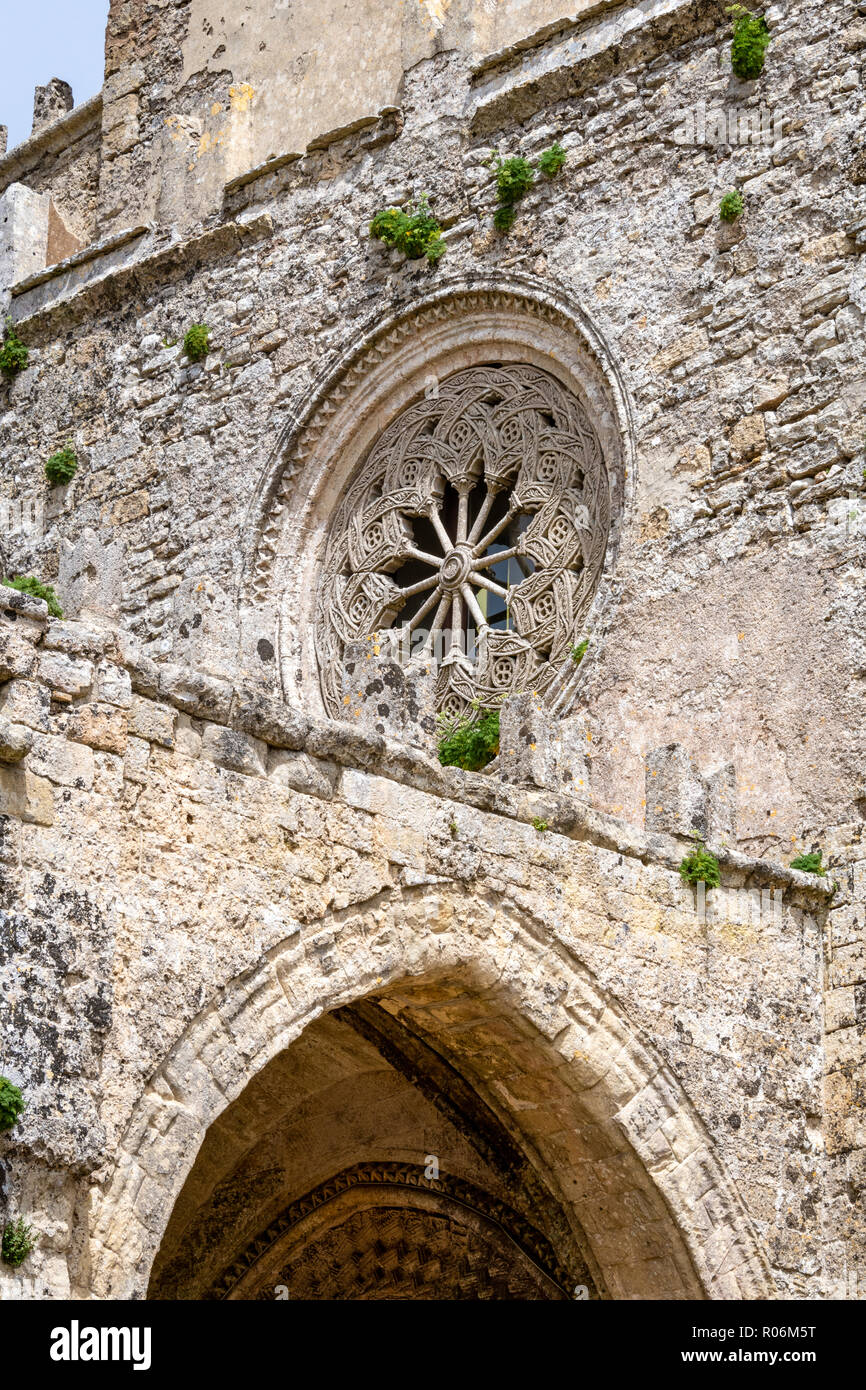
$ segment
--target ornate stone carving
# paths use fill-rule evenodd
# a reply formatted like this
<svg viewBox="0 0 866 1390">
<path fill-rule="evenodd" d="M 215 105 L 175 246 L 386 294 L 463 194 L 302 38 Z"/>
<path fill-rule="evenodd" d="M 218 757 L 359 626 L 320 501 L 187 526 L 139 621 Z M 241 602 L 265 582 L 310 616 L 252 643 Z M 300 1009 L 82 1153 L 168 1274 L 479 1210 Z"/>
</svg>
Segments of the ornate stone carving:
<svg viewBox="0 0 866 1390">
<path fill-rule="evenodd" d="M 346 490 L 331 523 L 317 605 L 316 640 L 324 702 L 330 714 L 339 716 L 343 702 L 341 667 L 346 644 L 389 629 L 400 635 L 399 655 L 432 654 L 438 662 L 437 708 L 453 714 L 475 700 L 492 707 L 517 688 L 545 693 L 568 658 L 601 578 L 609 530 L 609 481 L 598 437 L 581 402 L 559 380 L 535 366 L 490 364 L 458 371 L 400 413 L 373 445 Z"/>
<path fill-rule="evenodd" d="M 426 1180 L 422 1166 L 405 1162 L 383 1161 L 357 1164 L 338 1173 L 287 1207 L 266 1229 L 257 1235 L 203 1296 L 210 1300 L 226 1300 L 244 1288 L 247 1296 L 273 1301 L 273 1283 L 290 1280 L 297 1292 L 301 1276 L 309 1276 L 317 1247 L 331 1230 L 342 1231 L 346 1214 L 329 1216 L 330 1208 L 338 1209 L 341 1196 L 366 1194 L 360 1210 L 370 1216 L 372 1237 L 380 1242 L 390 1216 L 400 1218 L 395 1237 L 404 1242 L 412 1222 L 421 1217 L 446 1221 L 446 1240 L 438 1254 L 443 1265 L 465 1253 L 464 1225 L 494 1243 L 488 1249 L 475 1252 L 490 1264 L 491 1256 L 526 1286 L 517 1297 L 568 1298 L 579 1277 L 561 1264 L 548 1238 L 513 1207 L 467 1180 L 444 1174 L 434 1180 Z M 333 1287 L 325 1294 L 318 1288 L 315 1297 L 370 1297 L 369 1290 L 358 1292 L 356 1277 L 344 1278 L 338 1266 L 351 1263 L 351 1246 L 342 1250 L 339 1245 L 331 1254 L 326 1282 Z M 438 1297 L 491 1297 L 489 1293 L 455 1291 L 451 1268 L 443 1268 Z M 470 1260 L 461 1275 L 475 1283 L 477 1272 Z M 257 1266 L 264 1268 L 266 1288 L 256 1288 Z M 281 1254 L 280 1246 L 293 1236 L 294 1254 Z M 418 1262 L 404 1249 L 403 1262 L 418 1271 Z M 501 1292 L 492 1296 L 515 1297 L 515 1293 Z M 422 1234 L 431 1241 L 430 1228 Z M 587 1272 L 578 1271 L 583 1281 Z"/>
</svg>

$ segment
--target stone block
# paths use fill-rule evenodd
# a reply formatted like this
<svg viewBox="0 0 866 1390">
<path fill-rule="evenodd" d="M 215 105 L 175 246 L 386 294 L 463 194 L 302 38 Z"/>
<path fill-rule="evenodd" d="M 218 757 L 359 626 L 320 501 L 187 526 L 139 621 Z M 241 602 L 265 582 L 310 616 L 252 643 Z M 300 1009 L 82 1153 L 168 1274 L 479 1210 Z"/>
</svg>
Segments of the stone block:
<svg viewBox="0 0 866 1390">
<path fill-rule="evenodd" d="M 222 723 L 228 721 L 231 708 L 233 693 L 231 685 L 226 681 L 174 664 L 166 664 L 159 670 L 159 691 L 162 697 L 187 713 L 196 717 Z"/>
<path fill-rule="evenodd" d="M 332 798 L 336 777 L 336 769 L 330 764 L 313 759 L 304 753 L 280 749 L 271 753 L 268 760 L 268 776 L 276 783 L 296 791 L 327 799 Z"/>
<path fill-rule="evenodd" d="M 124 776 L 126 780 L 144 785 L 148 779 L 148 770 L 150 758 L 150 743 L 145 739 L 129 735 L 126 752 L 124 756 Z"/>
<path fill-rule="evenodd" d="M 36 192 L 20 183 L 11 183 L 0 196 L 0 310 L 5 313 L 10 303 L 9 287 L 46 267 L 49 213 L 51 199 L 49 194 Z"/>
<path fill-rule="evenodd" d="M 708 834 L 707 795 L 706 785 L 691 757 L 682 745 L 672 744 L 650 751 L 646 764 L 646 830 L 684 836 L 696 831 L 704 837 Z"/>
<path fill-rule="evenodd" d="M 129 709 L 132 704 L 132 692 L 130 675 L 128 671 L 112 662 L 102 661 L 97 669 L 96 678 L 95 697 L 97 701 L 111 704 L 123 709 Z"/>
<path fill-rule="evenodd" d="M 54 801 L 53 790 L 50 782 L 25 768 L 0 766 L 0 814 L 14 816 L 27 823 L 49 826 L 54 822 Z"/>
<path fill-rule="evenodd" d="M 18 633 L 33 642 L 37 641 L 50 623 L 46 601 L 14 589 L 4 583 L 0 588 L 0 621 L 15 623 Z"/>
<path fill-rule="evenodd" d="M 67 727 L 70 738 L 96 749 L 121 755 L 125 752 L 127 737 L 127 714 L 113 706 L 93 703 L 80 706 L 70 712 Z"/>
<path fill-rule="evenodd" d="M 108 542 L 106 537 L 87 527 L 75 541 L 61 540 L 58 586 L 63 596 L 64 606 L 69 613 L 86 619 L 93 618 L 115 622 L 119 614 L 124 560 L 124 546 L 120 540 Z"/>
<path fill-rule="evenodd" d="M 233 725 L 241 730 L 263 740 L 273 747 L 300 751 L 304 746 L 309 732 L 310 722 L 302 713 L 247 687 L 241 687 L 235 694 L 231 715 Z"/>
<path fill-rule="evenodd" d="M 49 619 L 42 644 L 44 650 L 61 652 L 71 656 L 80 656 L 97 657 L 103 654 L 112 640 L 112 632 L 88 626 L 73 620 Z"/>
<path fill-rule="evenodd" d="M 1 624 L 0 629 L 0 682 L 19 677 L 27 678 L 33 676 L 37 668 L 37 656 L 33 645 L 22 637 L 17 629 L 17 625 Z"/>
<path fill-rule="evenodd" d="M 509 784 L 550 788 L 556 784 L 558 776 L 558 751 L 553 721 L 538 696 L 530 692 L 522 692 L 509 696 L 503 703 L 500 715 L 500 779 Z"/>
<path fill-rule="evenodd" d="M 215 724 L 206 724 L 202 737 L 201 756 L 228 770 L 254 776 L 264 776 L 266 772 L 267 756 L 267 744 L 246 734 Z"/>
<path fill-rule="evenodd" d="M 93 682 L 93 665 L 88 659 L 74 658 L 61 652 L 43 652 L 39 659 L 39 679 L 55 691 L 59 691 L 78 698 L 89 691 Z"/>
<path fill-rule="evenodd" d="M 707 813 L 707 836 L 715 845 L 724 843 L 733 849 L 737 844 L 737 821 L 738 807 L 736 771 L 733 764 L 729 763 L 706 777 Z"/>
<path fill-rule="evenodd" d="M 731 434 L 731 448 L 734 453 L 745 458 L 754 458 L 761 454 L 766 446 L 766 434 L 764 418 L 759 412 L 743 417 L 736 423 Z"/>
<path fill-rule="evenodd" d="M 47 731 L 51 728 L 50 711 L 50 691 L 45 687 L 29 680 L 15 679 L 0 688 L 0 713 L 10 722 L 23 724 L 33 729 Z"/>
<path fill-rule="evenodd" d="M 510 696 L 504 701 L 500 716 L 500 737 L 499 770 L 501 780 L 506 784 L 541 787 L 566 791 L 582 799 L 588 799 L 590 774 L 585 724 L 580 720 L 562 720 L 546 709 L 537 693 L 521 692 Z"/>
<path fill-rule="evenodd" d="M 709 342 L 707 331 L 703 328 L 695 328 L 683 334 L 655 356 L 650 363 L 651 370 L 661 373 L 669 370 L 705 350 Z"/>
<path fill-rule="evenodd" d="M 33 134 L 60 119 L 73 109 L 74 102 L 71 84 L 62 79 L 53 76 L 47 84 L 35 86 L 32 129 Z"/>
<path fill-rule="evenodd" d="M 159 704 L 140 696 L 135 696 L 132 701 L 128 726 L 129 734 L 145 740 L 159 744 L 167 748 L 172 748 L 174 744 L 177 713 L 171 706 Z"/>
<path fill-rule="evenodd" d="M 388 642 L 380 642 L 378 635 L 346 644 L 343 662 L 343 719 L 366 731 L 393 738 L 401 738 L 406 720 L 406 679 L 402 665 L 392 654 Z"/>
<path fill-rule="evenodd" d="M 24 725 L 13 723 L 0 716 L 0 762 L 9 763 L 17 763 L 25 757 L 32 745 L 33 737 L 32 731 Z"/>
<path fill-rule="evenodd" d="M 94 779 L 94 754 L 92 748 L 82 743 L 73 742 L 60 734 L 37 734 L 33 738 L 33 746 L 28 765 L 31 771 L 59 785 L 76 786 L 82 789 L 91 789 Z"/>
</svg>

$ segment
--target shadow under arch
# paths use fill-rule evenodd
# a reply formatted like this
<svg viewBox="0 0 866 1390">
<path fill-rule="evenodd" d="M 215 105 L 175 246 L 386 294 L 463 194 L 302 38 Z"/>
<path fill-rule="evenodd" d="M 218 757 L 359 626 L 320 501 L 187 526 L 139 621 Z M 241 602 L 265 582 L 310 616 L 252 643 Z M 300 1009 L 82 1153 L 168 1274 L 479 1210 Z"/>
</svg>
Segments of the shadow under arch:
<svg viewBox="0 0 866 1390">
<path fill-rule="evenodd" d="M 316 595 L 330 519 L 350 478 L 385 427 L 429 388 L 430 383 L 468 367 L 495 362 L 529 364 L 550 373 L 581 401 L 598 435 L 610 481 L 611 522 L 602 579 L 582 630 L 592 635 L 616 598 L 611 579 L 635 492 L 636 468 L 632 407 L 623 372 L 610 343 L 583 308 L 547 282 L 528 275 L 480 275 L 437 282 L 435 288 L 377 316 L 315 382 L 302 409 L 282 431 L 261 470 L 244 525 L 246 541 L 238 595 L 244 655 L 255 666 L 255 651 L 263 639 L 277 650 L 280 695 L 291 705 L 303 694 L 304 707 L 323 714 L 312 631 Z"/>
<path fill-rule="evenodd" d="M 513 1136 L 565 1216 L 575 1246 L 582 1246 L 602 1294 L 615 1298 L 773 1298 L 772 1276 L 751 1221 L 693 1108 L 674 1077 L 573 953 L 549 940 L 540 925 L 481 897 L 429 884 L 325 919 L 303 938 L 291 937 L 272 950 L 256 969 L 228 983 L 220 998 L 196 1018 L 153 1078 L 132 1117 L 110 1178 L 95 1205 L 92 1250 L 94 1294 L 105 1298 L 145 1297 L 152 1267 L 178 1199 L 210 1130 L 270 1062 L 291 1050 L 316 1021 L 341 1009 L 374 1005 L 437 1051 Z"/>
</svg>

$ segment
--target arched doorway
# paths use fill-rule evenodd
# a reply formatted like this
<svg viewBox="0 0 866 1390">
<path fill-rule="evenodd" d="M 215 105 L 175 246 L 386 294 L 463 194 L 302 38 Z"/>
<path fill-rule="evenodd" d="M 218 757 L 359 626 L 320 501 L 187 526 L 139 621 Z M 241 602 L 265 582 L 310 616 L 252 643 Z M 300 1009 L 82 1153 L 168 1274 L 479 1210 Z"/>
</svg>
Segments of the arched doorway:
<svg viewBox="0 0 866 1390">
<path fill-rule="evenodd" d="M 234 1297 L 271 1297 L 288 1279 L 315 1297 L 434 1297 L 411 1291 L 418 1266 L 445 1241 L 443 1285 L 457 1298 L 460 1276 L 469 1297 L 567 1296 L 572 1279 L 595 1296 L 614 1298 L 772 1297 L 767 1264 L 740 1200 L 679 1084 L 582 965 L 563 947 L 550 948 L 541 926 L 454 887 L 426 887 L 330 921 L 303 947 L 292 937 L 194 1022 L 143 1097 L 97 1215 L 94 1279 L 103 1296 Z M 378 1247 L 383 1276 L 353 1274 Z M 441 1184 L 421 1178 L 430 1155 L 438 1158 Z M 479 1284 L 485 1268 L 495 1272 L 491 1288 Z"/>
</svg>

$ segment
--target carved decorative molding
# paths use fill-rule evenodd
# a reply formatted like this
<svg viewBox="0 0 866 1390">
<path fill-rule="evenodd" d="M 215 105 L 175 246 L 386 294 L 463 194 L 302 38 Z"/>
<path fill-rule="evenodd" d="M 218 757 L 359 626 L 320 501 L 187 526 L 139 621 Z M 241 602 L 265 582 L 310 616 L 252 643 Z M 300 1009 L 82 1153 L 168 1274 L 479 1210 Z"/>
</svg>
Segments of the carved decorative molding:
<svg viewBox="0 0 866 1390">
<path fill-rule="evenodd" d="M 571 335 L 597 357 L 613 386 L 623 422 L 630 414 L 627 392 L 607 343 L 581 311 L 560 301 L 546 286 L 526 276 L 525 289 L 482 284 L 475 288 L 446 284 L 421 305 L 407 308 L 372 328 L 338 364 L 321 379 L 302 415 L 285 429 L 264 469 L 247 524 L 251 548 L 247 561 L 250 596 L 254 603 L 265 603 L 270 595 L 274 565 L 283 519 L 295 487 L 331 418 L 373 369 L 429 329 L 460 319 L 484 314 L 535 319 Z"/>
<path fill-rule="evenodd" d="M 458 1219 L 462 1211 L 497 1229 L 553 1286 L 550 1296 L 569 1297 L 575 1281 L 569 1271 L 560 1264 L 548 1239 L 516 1210 L 476 1185 L 460 1178 L 444 1175 L 435 1180 L 425 1178 L 423 1167 L 414 1164 L 386 1161 L 379 1163 L 360 1163 L 342 1171 L 288 1206 L 267 1229 L 252 1240 L 237 1259 L 210 1288 L 204 1297 L 213 1300 L 226 1300 L 253 1269 L 282 1240 L 330 1203 L 355 1189 L 376 1189 L 377 1197 L 371 1198 L 370 1205 L 387 1205 L 388 1189 L 401 1189 L 408 1200 L 402 1203 L 411 1210 L 413 1188 L 427 1207 L 431 1196 L 442 1212 Z M 270 1290 L 263 1297 L 274 1298 Z"/>
<path fill-rule="evenodd" d="M 390 424 L 360 464 L 332 520 L 318 599 L 316 642 L 323 696 L 329 714 L 341 713 L 344 645 L 388 628 L 399 629 L 405 656 L 411 649 L 440 657 L 436 693 L 437 708 L 454 715 L 476 700 L 486 707 L 495 706 L 513 689 L 534 689 L 544 695 L 575 643 L 601 577 L 609 531 L 609 481 L 598 437 L 581 402 L 560 382 L 535 366 L 494 364 L 456 372 L 406 409 Z"/>
</svg>

